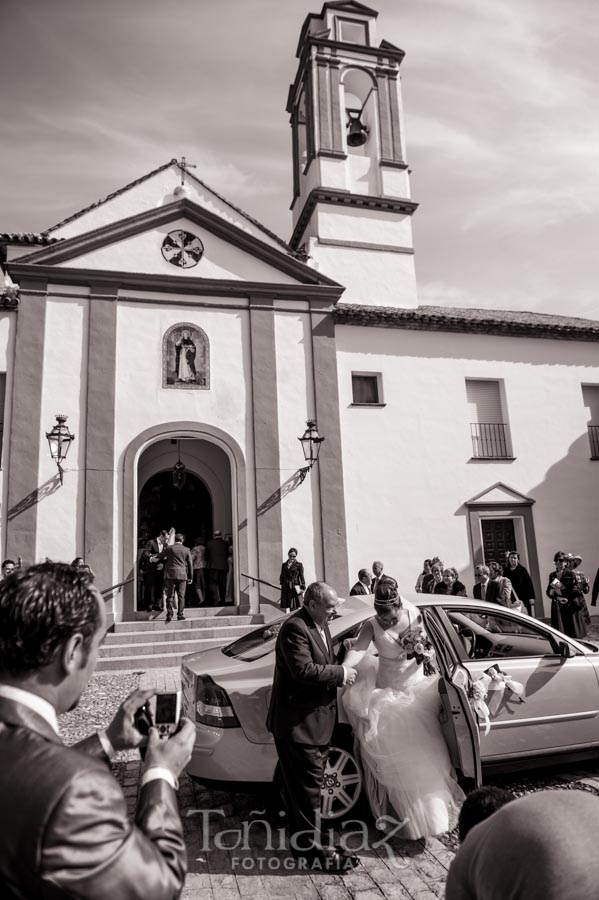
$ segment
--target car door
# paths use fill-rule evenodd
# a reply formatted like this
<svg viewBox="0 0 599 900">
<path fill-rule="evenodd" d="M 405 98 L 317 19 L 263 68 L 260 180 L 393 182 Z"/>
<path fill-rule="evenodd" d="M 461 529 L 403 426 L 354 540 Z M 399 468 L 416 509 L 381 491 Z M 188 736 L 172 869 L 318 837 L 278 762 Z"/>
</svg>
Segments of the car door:
<svg viewBox="0 0 599 900">
<path fill-rule="evenodd" d="M 523 702 L 507 688 L 502 694 L 489 693 L 487 699 L 490 712 L 488 733 L 481 727 L 480 744 L 483 763 L 503 759 L 541 755 L 599 745 L 599 688 L 594 668 L 590 660 L 571 643 L 563 641 L 572 655 L 568 656 L 560 654 L 559 639 L 543 623 L 499 607 L 490 611 L 455 602 L 444 605 L 440 615 L 446 617 L 464 666 L 474 680 L 480 678 L 493 666 L 523 685 Z"/>
<path fill-rule="evenodd" d="M 420 609 L 425 629 L 435 649 L 437 666 L 440 675 L 439 690 L 441 705 L 440 721 L 452 764 L 455 770 L 460 772 L 463 778 L 468 780 L 471 786 L 478 786 L 482 783 L 479 737 L 477 721 L 471 709 L 468 697 L 470 674 L 461 662 L 455 648 L 447 638 L 443 625 L 436 616 L 434 610 Z"/>
</svg>

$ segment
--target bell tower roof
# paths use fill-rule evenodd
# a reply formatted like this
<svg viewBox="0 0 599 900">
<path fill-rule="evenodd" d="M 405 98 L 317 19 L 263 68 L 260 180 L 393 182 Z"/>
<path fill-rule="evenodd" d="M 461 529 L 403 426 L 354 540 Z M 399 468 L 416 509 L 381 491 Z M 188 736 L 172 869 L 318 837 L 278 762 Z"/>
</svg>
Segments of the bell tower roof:
<svg viewBox="0 0 599 900">
<path fill-rule="evenodd" d="M 374 46 L 375 40 L 375 21 L 378 16 L 377 11 L 353 0 L 339 0 L 339 2 L 330 2 L 323 5 L 320 14 L 312 13 L 307 16 L 301 30 L 296 56 L 300 56 L 307 38 L 312 37 L 339 42 L 370 46 Z"/>
</svg>

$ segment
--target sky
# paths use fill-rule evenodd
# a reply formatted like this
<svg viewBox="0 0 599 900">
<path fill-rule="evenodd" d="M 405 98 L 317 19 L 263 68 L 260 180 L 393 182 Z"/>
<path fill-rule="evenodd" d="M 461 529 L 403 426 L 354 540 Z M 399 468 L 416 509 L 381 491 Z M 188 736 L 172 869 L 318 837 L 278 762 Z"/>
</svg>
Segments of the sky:
<svg viewBox="0 0 599 900">
<path fill-rule="evenodd" d="M 590 0 L 376 0 L 378 37 L 401 47 L 407 53 L 401 67 L 407 151 L 413 197 L 420 205 L 413 219 L 419 303 L 424 304 L 527 310 L 599 318 L 599 62 L 599 3 Z M 288 88 L 296 73 L 295 50 L 305 15 L 321 11 L 321 0 L 7 0 L 0 0 L 0 231 L 40 231 L 176 156 L 196 164 L 195 174 L 285 239 L 291 235 L 291 135 L 285 108 Z"/>
</svg>

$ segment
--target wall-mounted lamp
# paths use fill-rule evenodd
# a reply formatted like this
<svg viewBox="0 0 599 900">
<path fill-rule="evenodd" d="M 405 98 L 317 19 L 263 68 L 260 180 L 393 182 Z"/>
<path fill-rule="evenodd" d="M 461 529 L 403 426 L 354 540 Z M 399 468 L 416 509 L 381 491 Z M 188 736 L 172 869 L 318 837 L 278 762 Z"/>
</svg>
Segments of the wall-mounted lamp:
<svg viewBox="0 0 599 900">
<path fill-rule="evenodd" d="M 319 455 L 321 443 L 326 439 L 317 432 L 316 420 L 311 419 L 306 422 L 307 427 L 303 435 L 298 439 L 301 443 L 304 456 L 307 465 L 300 470 L 300 481 L 302 482 L 317 460 Z"/>
<path fill-rule="evenodd" d="M 56 423 L 50 431 L 46 433 L 52 459 L 56 462 L 59 474 L 61 486 L 63 483 L 63 475 L 62 462 L 66 459 L 70 446 L 75 439 L 75 435 L 71 433 L 66 423 L 67 415 L 56 415 Z"/>
</svg>

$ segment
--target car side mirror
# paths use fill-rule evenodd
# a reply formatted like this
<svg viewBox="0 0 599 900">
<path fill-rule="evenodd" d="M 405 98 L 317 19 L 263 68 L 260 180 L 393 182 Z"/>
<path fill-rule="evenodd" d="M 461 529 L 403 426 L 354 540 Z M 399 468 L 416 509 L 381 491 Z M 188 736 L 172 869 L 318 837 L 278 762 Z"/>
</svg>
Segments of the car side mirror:
<svg viewBox="0 0 599 900">
<path fill-rule="evenodd" d="M 571 658 L 572 654 L 571 648 L 569 644 L 561 640 L 558 645 L 558 651 L 561 658 Z"/>
</svg>

